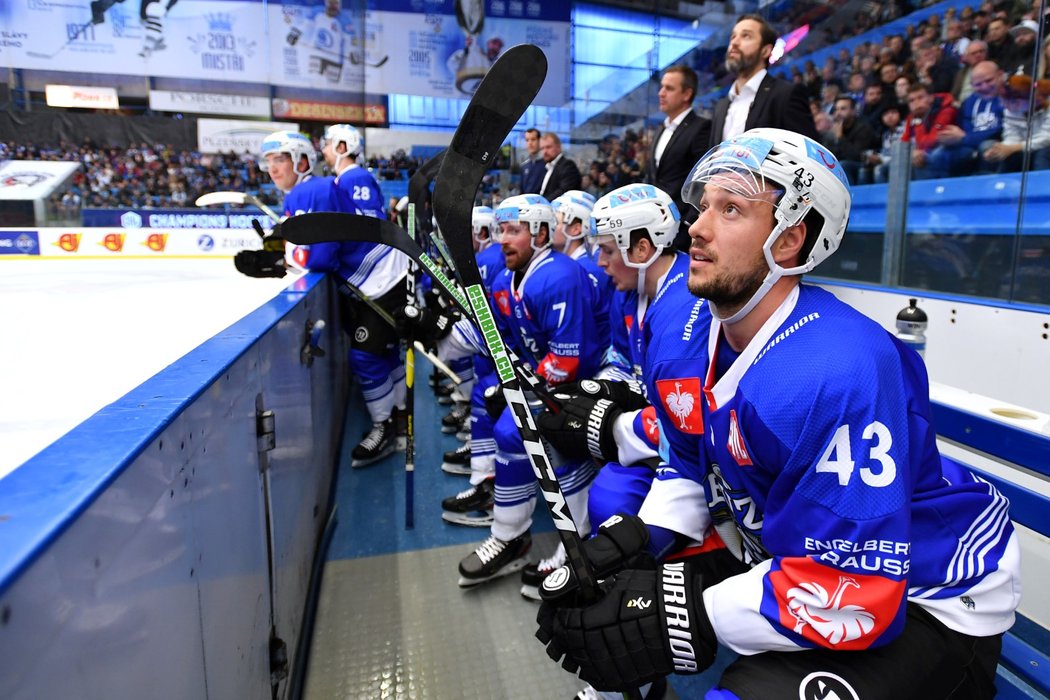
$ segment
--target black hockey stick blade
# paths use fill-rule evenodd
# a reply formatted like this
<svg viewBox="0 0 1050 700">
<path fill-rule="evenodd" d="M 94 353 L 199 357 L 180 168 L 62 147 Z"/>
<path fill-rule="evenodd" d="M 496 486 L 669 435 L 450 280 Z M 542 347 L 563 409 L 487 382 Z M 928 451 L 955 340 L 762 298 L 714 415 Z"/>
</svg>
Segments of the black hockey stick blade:
<svg viewBox="0 0 1050 700">
<path fill-rule="evenodd" d="M 470 232 L 472 212 L 476 194 L 483 176 L 491 167 L 505 139 L 539 92 L 547 73 L 547 60 L 541 49 L 532 45 L 522 43 L 504 52 L 491 67 L 475 92 L 444 156 L 436 180 L 434 196 L 434 212 L 448 244 L 459 232 Z M 461 278 L 466 285 L 481 285 L 472 245 L 449 246 L 452 259 Z"/>
<path fill-rule="evenodd" d="M 408 193 L 409 202 L 415 204 L 416 218 L 416 231 L 428 235 L 432 229 L 432 225 L 424 215 L 425 208 L 424 206 L 426 195 L 440 167 L 442 160 L 447 149 L 443 149 L 419 167 L 409 180 Z"/>
</svg>

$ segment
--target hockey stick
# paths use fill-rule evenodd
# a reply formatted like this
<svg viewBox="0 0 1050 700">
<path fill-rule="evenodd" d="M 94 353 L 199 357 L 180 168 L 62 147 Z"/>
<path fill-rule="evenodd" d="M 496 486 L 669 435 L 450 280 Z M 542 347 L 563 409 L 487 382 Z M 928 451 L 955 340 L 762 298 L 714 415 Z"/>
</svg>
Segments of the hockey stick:
<svg viewBox="0 0 1050 700">
<path fill-rule="evenodd" d="M 389 60 L 389 55 L 387 55 L 375 62 L 369 62 L 367 58 L 363 58 L 359 53 L 351 52 L 349 59 L 353 65 L 361 65 L 363 64 L 368 67 L 378 68 L 384 65 Z"/>
<path fill-rule="evenodd" d="M 230 191 L 217 191 L 201 195 L 195 202 L 195 206 L 202 207 L 217 204 L 235 204 L 240 206 L 249 205 L 256 207 L 271 218 L 275 223 L 280 221 L 283 217 L 252 194 Z"/>
<path fill-rule="evenodd" d="M 464 283 L 474 316 L 494 363 L 508 405 L 520 433 L 534 472 L 582 592 L 589 598 L 596 599 L 599 594 L 597 579 L 582 549 L 582 542 L 548 456 L 540 439 L 538 429 L 509 358 L 506 345 L 501 337 L 485 292 L 475 257 L 471 237 L 471 217 L 476 194 L 482 179 L 509 133 L 536 96 L 545 78 L 548 63 L 542 51 L 533 45 L 519 45 L 507 50 L 492 66 L 473 95 L 442 162 L 436 181 L 434 211 L 445 237 L 454 266 Z"/>
<path fill-rule="evenodd" d="M 39 52 L 26 50 L 27 55 L 36 58 L 48 60 L 53 58 L 60 53 L 79 37 L 86 33 L 87 28 L 93 25 L 93 21 L 90 20 L 78 26 L 75 30 L 60 47 L 50 54 L 46 54 Z"/>
<path fill-rule="evenodd" d="M 412 342 L 412 334 L 410 330 L 406 337 L 406 353 L 405 360 L 406 382 L 406 396 L 405 401 L 407 418 L 405 455 L 406 489 L 406 529 L 412 529 L 414 525 L 414 376 L 415 362 Z M 415 291 L 415 272 L 414 265 L 410 263 L 406 281 L 407 304 L 414 307 L 416 302 Z M 415 204 L 410 201 L 408 205 L 408 231 L 410 237 L 414 237 L 415 223 Z"/>
</svg>

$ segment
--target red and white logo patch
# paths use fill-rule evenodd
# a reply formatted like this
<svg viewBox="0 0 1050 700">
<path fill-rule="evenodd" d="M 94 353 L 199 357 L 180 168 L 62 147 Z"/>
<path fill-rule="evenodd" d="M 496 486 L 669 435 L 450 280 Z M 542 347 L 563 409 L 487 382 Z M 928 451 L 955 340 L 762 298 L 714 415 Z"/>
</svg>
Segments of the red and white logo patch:
<svg viewBox="0 0 1050 700">
<path fill-rule="evenodd" d="M 768 574 L 775 595 L 781 624 L 820 646 L 840 650 L 867 649 L 893 621 L 905 593 L 905 583 L 878 576 L 851 573 L 823 565 L 809 558 L 781 559 L 781 568 Z"/>
<path fill-rule="evenodd" d="M 506 290 L 502 290 L 494 292 L 494 298 L 500 312 L 505 316 L 511 316 L 511 310 L 509 296 L 509 292 Z"/>
<path fill-rule="evenodd" d="M 729 435 L 727 443 L 727 448 L 732 455 L 739 466 L 752 466 L 752 462 L 749 456 L 740 428 L 735 409 L 730 409 L 730 416 Z"/>
<path fill-rule="evenodd" d="M 651 406 L 647 406 L 641 413 L 641 419 L 646 440 L 654 446 L 658 446 L 660 442 L 660 424 L 656 414 L 655 407 Z"/>
<path fill-rule="evenodd" d="M 672 426 L 684 433 L 698 435 L 703 434 L 704 430 L 703 419 L 700 403 L 700 380 L 696 377 L 660 380 L 655 383 L 661 402 L 673 419 Z"/>
</svg>

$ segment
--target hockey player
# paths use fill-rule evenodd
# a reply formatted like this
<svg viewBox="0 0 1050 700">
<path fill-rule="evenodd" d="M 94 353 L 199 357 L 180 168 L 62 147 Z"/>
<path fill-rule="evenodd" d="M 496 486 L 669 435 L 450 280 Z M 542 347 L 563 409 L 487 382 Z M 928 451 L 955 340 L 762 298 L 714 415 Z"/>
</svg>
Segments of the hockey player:
<svg viewBox="0 0 1050 700">
<path fill-rule="evenodd" d="M 143 28 L 143 47 L 138 55 L 147 59 L 155 52 L 166 48 L 163 33 L 163 20 L 178 0 L 140 0 L 140 18 Z M 93 24 L 102 24 L 105 20 L 105 13 L 114 5 L 125 0 L 92 0 L 89 6 L 91 11 Z"/>
<path fill-rule="evenodd" d="M 399 430 L 393 419 L 397 408 L 403 407 L 405 395 L 405 369 L 400 356 L 398 330 L 393 327 L 365 301 L 352 295 L 344 295 L 340 302 L 347 329 L 352 329 L 349 365 L 359 381 L 373 427 L 352 451 L 352 466 L 361 467 L 374 463 L 400 446 L 395 434 Z M 403 309 L 406 296 L 405 286 L 409 260 L 404 254 L 385 245 L 361 242 L 319 243 L 310 246 L 310 269 L 329 271 L 346 280 L 393 317 Z M 362 142 L 358 129 L 346 124 L 338 124 L 327 127 L 322 142 L 322 152 L 335 177 L 335 186 L 365 215 L 385 219 L 381 189 L 369 172 L 355 163 L 362 150 Z"/>
<path fill-rule="evenodd" d="M 655 337 L 673 328 L 666 320 L 697 303 L 687 288 L 688 257 L 672 246 L 679 227 L 679 213 L 670 195 L 650 185 L 634 184 L 618 188 L 599 199 L 592 212 L 600 267 L 617 290 L 612 299 L 613 343 L 625 353 L 639 383 L 646 365 L 646 350 Z M 589 520 L 595 526 L 616 513 L 636 514 L 649 491 L 659 462 L 660 422 L 669 420 L 666 405 L 650 406 L 648 400 L 627 386 L 600 382 L 582 382 L 558 391 L 566 406 L 559 414 L 544 410 L 538 418 L 538 426 L 552 445 L 568 458 L 593 458 L 603 465 L 591 487 L 588 502 Z M 548 573 L 564 564 L 564 549 L 560 547 L 555 557 L 523 570 L 522 596 L 539 600 L 537 587 Z M 711 318 L 701 301 L 694 329 L 698 337 Z M 689 438 L 675 440 L 678 456 L 685 452 L 679 442 L 690 443 Z M 692 444 L 685 453 L 694 462 L 698 451 Z"/>
<path fill-rule="evenodd" d="M 548 201 L 539 195 L 519 195 L 505 199 L 495 212 L 506 269 L 493 282 L 494 313 L 505 341 L 515 347 L 521 357 L 532 363 L 538 376 L 551 386 L 596 374 L 605 344 L 596 341 L 593 286 L 582 267 L 550 247 L 550 237 L 555 225 L 554 213 Z M 490 536 L 459 564 L 460 586 L 469 587 L 522 569 L 531 545 L 530 525 L 537 492 L 535 477 L 509 409 L 505 408 L 494 426 L 497 446 L 493 522 Z M 586 531 L 585 503 L 586 489 L 594 475 L 594 464 L 589 460 L 566 463 L 555 470 L 577 524 Z"/>
<path fill-rule="evenodd" d="M 496 442 L 493 430 L 494 420 L 486 408 L 485 392 L 499 383 L 490 357 L 481 352 L 474 352 L 473 357 L 475 382 L 470 399 L 470 440 L 458 449 L 445 453 L 442 469 L 451 474 L 470 474 L 470 487 L 442 501 L 443 519 L 450 523 L 470 526 L 487 527 L 493 523 L 492 511 L 494 496 Z M 501 246 L 492 244 L 498 237 L 494 211 L 488 206 L 474 207 L 472 215 L 472 232 L 479 272 L 486 289 L 491 291 L 494 280 L 505 268 Z M 468 327 L 469 321 L 462 321 L 457 324 L 456 333 L 466 332 L 475 335 L 472 327 Z"/>
<path fill-rule="evenodd" d="M 687 177 L 682 198 L 700 211 L 690 230 L 689 290 L 708 299 L 713 317 L 705 352 L 679 364 L 679 394 L 698 379 L 687 400 L 677 400 L 676 418 L 700 431 L 705 449 L 701 463 L 681 466 L 704 500 L 660 500 L 655 488 L 640 508 L 641 522 L 627 516 L 611 523 L 592 541 L 615 540 L 639 522 L 669 524 L 680 534 L 706 509 L 728 550 L 665 562 L 656 569 L 628 568 L 607 579 L 602 599 L 584 609 L 573 607 L 571 576 L 551 576 L 544 582 L 539 634 L 552 658 L 561 658 L 600 690 L 630 688 L 670 672 L 698 673 L 712 664 L 719 642 L 739 653 L 707 698 L 811 698 L 992 697 L 1002 633 L 1012 625 L 1020 593 L 1019 552 L 1005 500 L 991 485 L 938 454 L 931 422 L 926 372 L 921 358 L 877 324 L 818 287 L 801 284 L 799 278 L 835 252 L 845 230 L 850 206 L 850 190 L 836 158 L 821 145 L 794 132 L 755 128 L 712 149 Z M 618 538 L 627 554 L 644 546 L 644 527 L 639 538 Z"/>
<path fill-rule="evenodd" d="M 335 124 L 326 128 L 321 142 L 323 155 L 328 166 L 336 178 L 335 183 L 345 191 L 364 215 L 385 219 L 382 192 L 377 182 L 368 170 L 356 163 L 363 150 L 363 140 L 358 129 L 348 124 Z M 401 254 L 400 259 L 408 260 Z"/>
<path fill-rule="evenodd" d="M 553 247 L 581 264 L 585 269 L 597 292 L 598 305 L 596 312 L 599 338 L 607 339 L 609 331 L 609 306 L 613 291 L 611 280 L 600 269 L 592 252 L 587 245 L 587 235 L 591 229 L 591 212 L 596 199 L 590 194 L 580 190 L 570 190 L 551 202 L 556 218 L 557 223 L 552 239 Z"/>
<path fill-rule="evenodd" d="M 354 17 L 351 12 L 342 9 L 340 0 L 325 0 L 323 9 L 301 8 L 285 11 L 285 20 L 292 24 L 287 35 L 285 53 L 290 54 L 285 61 L 297 65 L 300 48 L 305 47 L 309 53 L 307 73 L 323 77 L 327 83 L 334 85 L 339 83 L 342 77 L 344 63 L 351 50 Z M 308 17 L 302 17 L 297 14 L 307 12 L 314 12 Z"/>
</svg>

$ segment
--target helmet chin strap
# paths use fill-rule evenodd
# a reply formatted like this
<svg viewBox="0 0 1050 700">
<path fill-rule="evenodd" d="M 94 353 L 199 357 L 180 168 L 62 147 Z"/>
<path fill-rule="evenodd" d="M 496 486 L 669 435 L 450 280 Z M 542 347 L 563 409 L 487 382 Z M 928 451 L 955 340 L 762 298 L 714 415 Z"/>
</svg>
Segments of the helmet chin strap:
<svg viewBox="0 0 1050 700">
<path fill-rule="evenodd" d="M 649 301 L 645 286 L 646 277 L 646 273 L 648 269 L 661 254 L 664 246 L 655 246 L 655 251 L 653 255 L 643 263 L 634 263 L 629 260 L 628 253 L 628 249 L 624 248 L 619 249 L 625 265 L 637 269 L 637 278 L 638 306 L 636 314 L 636 323 L 640 326 L 644 320 L 645 314 Z"/>
<path fill-rule="evenodd" d="M 739 321 L 752 311 L 757 305 L 769 292 L 772 288 L 785 274 L 785 269 L 775 262 L 772 255 L 772 246 L 788 226 L 787 222 L 778 218 L 778 223 L 771 232 L 763 246 L 763 253 L 769 270 L 760 286 L 745 304 L 737 311 L 728 317 L 722 318 L 712 306 L 712 316 L 724 325 L 730 325 Z"/>
</svg>

